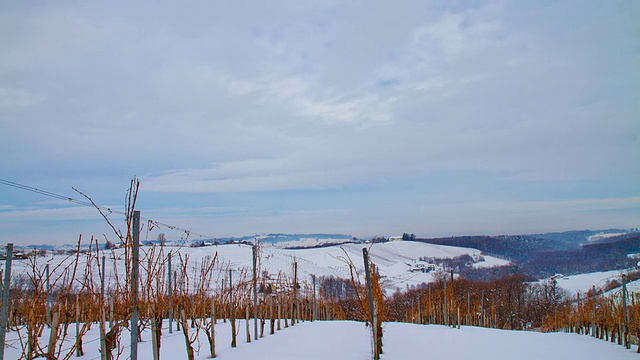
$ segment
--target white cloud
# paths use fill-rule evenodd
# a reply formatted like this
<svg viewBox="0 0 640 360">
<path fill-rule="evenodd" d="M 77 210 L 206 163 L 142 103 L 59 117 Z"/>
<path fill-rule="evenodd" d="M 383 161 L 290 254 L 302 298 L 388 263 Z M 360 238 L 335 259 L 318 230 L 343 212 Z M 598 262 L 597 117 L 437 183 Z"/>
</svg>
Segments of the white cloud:
<svg viewBox="0 0 640 360">
<path fill-rule="evenodd" d="M 444 54 L 448 57 L 456 57 L 462 53 L 468 45 L 468 39 L 462 28 L 463 16 L 459 14 L 445 14 L 438 22 L 419 28 L 414 32 L 413 41 L 417 46 L 424 41 L 426 36 L 433 39 Z"/>
<path fill-rule="evenodd" d="M 616 185 L 631 183 L 640 176 L 640 147 L 638 141 L 637 101 L 632 97 L 639 89 L 634 32 L 638 10 L 588 4 L 574 8 L 572 3 L 530 4 L 491 2 L 471 5 L 417 1 L 399 4 L 359 2 L 275 3 L 250 5 L 233 2 L 155 6 L 127 3 L 120 6 L 49 4 L 22 4 L 0 14 L 0 38 L 4 46 L 0 59 L 0 108 L 5 110 L 0 117 L 0 168 L 19 175 L 27 183 L 45 178 L 57 183 L 94 185 L 111 204 L 121 201 L 117 185 L 107 183 L 141 173 L 146 191 L 219 193 L 352 189 L 377 183 L 401 184 L 402 180 L 422 181 L 434 173 L 475 173 L 507 182 L 526 194 L 530 181 L 561 188 L 568 182 L 600 181 L 599 196 L 638 195 L 632 186 L 619 190 Z M 399 184 L 395 197 L 406 197 Z M 484 200 L 501 195 L 488 193 Z"/>
<path fill-rule="evenodd" d="M 284 77 L 270 76 L 263 79 L 241 80 L 230 79 L 226 76 L 219 76 L 217 80 L 233 94 L 239 96 L 257 96 L 260 102 L 267 103 L 274 103 L 285 111 L 289 117 L 298 117 L 302 120 L 308 119 L 325 125 L 342 124 L 364 127 L 377 126 L 387 124 L 391 121 L 390 106 L 394 99 L 385 99 L 373 94 L 356 94 L 342 93 L 315 85 L 313 81 L 297 77 Z"/>
<path fill-rule="evenodd" d="M 248 192 L 334 188 L 365 181 L 364 177 L 371 173 L 354 174 L 354 169 L 345 169 L 342 173 L 335 168 L 328 168 L 319 163 L 316 158 L 310 163 L 304 163 L 300 158 L 292 157 L 293 158 L 255 160 L 223 163 L 209 168 L 186 169 L 167 172 L 157 176 L 147 176 L 142 178 L 145 184 L 145 189 L 149 191 L 174 192 Z"/>
<path fill-rule="evenodd" d="M 15 108 L 20 108 L 37 105 L 39 103 L 44 99 L 41 95 L 34 94 L 30 92 L 18 89 L 8 88 L 0 88 L 0 108 L 8 109 Z"/>
</svg>

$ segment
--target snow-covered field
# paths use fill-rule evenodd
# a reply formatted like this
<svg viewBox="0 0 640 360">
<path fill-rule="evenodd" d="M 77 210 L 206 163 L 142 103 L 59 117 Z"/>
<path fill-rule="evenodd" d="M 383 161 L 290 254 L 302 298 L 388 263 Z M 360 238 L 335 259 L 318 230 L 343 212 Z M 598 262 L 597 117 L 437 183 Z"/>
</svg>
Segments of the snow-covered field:
<svg viewBox="0 0 640 360">
<path fill-rule="evenodd" d="M 481 359 L 638 359 L 635 349 L 630 350 L 607 342 L 576 334 L 510 331 L 471 327 L 455 329 L 442 326 L 387 323 L 384 327 L 384 349 L 383 360 L 428 358 Z M 238 348 L 230 348 L 230 324 L 218 321 L 216 328 L 217 358 L 224 359 L 370 359 L 371 345 L 369 330 L 363 323 L 347 321 L 301 323 L 249 343 L 244 340 L 244 321 L 239 321 Z M 339 247 L 293 250 L 286 250 L 273 247 L 263 247 L 261 251 L 261 268 L 272 274 L 283 272 L 290 277 L 293 259 L 298 262 L 298 278 L 302 281 L 312 275 L 349 277 L 348 267 L 345 261 L 349 257 L 361 270 L 362 266 L 362 248 L 370 245 L 348 244 Z M 433 280 L 433 273 L 409 272 L 410 265 L 421 257 L 453 257 L 465 254 L 479 254 L 478 250 L 413 242 L 391 242 L 369 246 L 371 258 L 392 288 L 400 288 Z M 252 248 L 246 245 L 221 245 L 195 248 L 164 248 L 165 253 L 180 251 L 183 257 L 188 254 L 190 264 L 218 256 L 219 268 L 250 269 L 252 260 Z M 599 286 L 608 279 L 620 276 L 620 270 L 611 272 L 576 275 L 558 279 L 558 284 L 573 292 L 585 292 L 593 285 Z M 165 320 L 163 330 L 161 359 L 186 359 L 183 334 L 175 330 L 172 334 L 168 334 L 168 324 Z M 84 338 L 85 355 L 79 359 L 99 359 L 98 327 L 94 325 Z M 21 352 L 17 334 L 9 331 L 7 338 L 6 359 L 18 359 Z M 124 273 L 121 249 L 104 253 L 107 257 L 117 259 L 107 261 L 107 274 L 112 273 L 115 266 L 120 274 Z M 54 274 L 56 266 L 72 260 L 61 255 L 37 258 L 38 271 L 48 262 Z M 207 337 L 201 334 L 194 345 L 197 351 L 196 359 L 209 359 Z M 139 359 L 151 359 L 151 347 L 150 334 L 146 331 L 139 346 Z M 14 261 L 14 275 L 31 271 L 29 260 Z M 486 256 L 477 266 L 506 265 L 506 261 Z M 123 359 L 128 358 L 130 336 L 126 329 L 122 335 Z M 72 346 L 74 326 L 71 326 L 66 348 Z M 86 256 L 81 254 L 79 268 L 83 269 Z M 41 343 L 46 345 L 48 334 L 45 330 Z M 143 254 L 152 248 L 142 247 Z"/>
<path fill-rule="evenodd" d="M 434 272 L 409 272 L 410 265 L 422 257 L 450 258 L 466 254 L 480 254 L 479 250 L 467 248 L 438 245 L 416 242 L 406 242 L 401 241 L 375 244 L 347 244 L 320 248 L 289 250 L 269 246 L 261 247 L 260 262 L 260 269 L 276 275 L 280 272 L 290 277 L 292 273 L 292 264 L 294 260 L 298 263 L 298 276 L 301 282 L 310 281 L 312 275 L 319 276 L 333 276 L 349 278 L 349 269 L 346 261 L 349 257 L 360 271 L 363 267 L 362 248 L 369 247 L 370 259 L 378 268 L 388 289 L 393 291 L 433 280 Z M 252 269 L 252 246 L 233 244 L 192 248 L 188 247 L 164 247 L 165 254 L 180 252 L 183 256 L 188 255 L 190 264 L 201 261 L 206 258 L 212 258 L 217 254 L 219 263 L 218 269 L 230 268 L 235 269 Z M 114 258 L 119 275 L 124 274 L 123 249 L 103 252 L 107 256 L 106 267 L 106 278 L 109 279 L 114 267 Z M 73 260 L 62 255 L 51 256 L 37 258 L 39 270 L 48 262 L 52 271 L 57 264 Z M 478 266 L 491 266 L 508 264 L 508 261 L 484 255 L 484 260 L 473 265 Z M 26 260 L 14 261 L 14 274 L 29 272 L 30 261 Z M 80 255 L 79 269 L 84 269 L 86 256 Z M 141 259 L 152 247 L 141 247 Z M 175 265 L 178 261 L 177 256 L 173 256 Z"/>
<path fill-rule="evenodd" d="M 578 292 L 584 295 L 586 293 L 591 290 L 594 285 L 598 289 L 599 289 L 605 286 L 609 282 L 613 280 L 621 281 L 621 275 L 627 272 L 627 270 L 611 270 L 611 271 L 587 273 L 568 276 L 557 276 L 556 279 L 558 286 L 568 291 L 571 296 L 575 296 Z M 627 288 L 630 293 L 640 293 L 640 279 L 627 284 Z M 621 292 L 621 287 L 611 291 L 613 292 Z M 539 281 L 541 283 L 549 281 L 551 279 L 543 279 Z"/>
<path fill-rule="evenodd" d="M 565 276 L 556 278 L 558 286 L 559 286 L 566 290 L 571 294 L 574 295 L 578 292 L 583 294 L 592 289 L 593 286 L 600 288 L 607 284 L 608 281 L 615 280 L 619 280 L 622 273 L 621 270 L 611 270 L 613 271 L 597 272 Z"/>
<path fill-rule="evenodd" d="M 627 284 L 627 290 L 631 293 L 640 293 L 640 280 L 636 280 Z"/>
<path fill-rule="evenodd" d="M 620 236 L 626 234 L 626 232 L 624 232 L 608 233 L 602 232 L 597 234 L 589 236 L 587 239 L 588 242 L 595 242 L 613 237 Z"/>
<path fill-rule="evenodd" d="M 472 327 L 452 328 L 434 325 L 419 325 L 399 323 L 385 323 L 382 360 L 419 359 L 466 359 L 485 360 L 513 359 L 526 360 L 553 359 L 572 360 L 603 359 L 638 359 L 635 346 L 630 350 L 608 342 L 583 335 L 560 333 L 544 333 L 500 330 Z M 216 325 L 216 344 L 218 359 L 230 360 L 258 359 L 299 360 L 303 359 L 312 360 L 339 359 L 362 360 L 371 359 L 371 342 L 368 329 L 363 323 L 350 321 L 306 322 L 282 330 L 247 344 L 244 337 L 244 321 L 239 324 L 238 348 L 230 348 L 230 325 L 219 321 Z M 168 334 L 168 325 L 165 321 L 162 337 L 160 359 L 186 359 L 183 334 L 174 330 L 173 334 Z M 95 325 L 83 338 L 85 355 L 77 359 L 99 359 L 98 329 Z M 14 333 L 8 333 L 5 359 L 18 359 L 21 353 Z M 143 333 L 143 342 L 138 345 L 138 359 L 152 359 L 150 333 Z M 201 335 L 196 359 L 209 359 L 208 346 L 205 335 Z M 125 330 L 122 335 L 124 350 L 121 359 L 129 358 L 129 333 Z M 198 348 L 198 341 L 194 347 Z"/>
</svg>

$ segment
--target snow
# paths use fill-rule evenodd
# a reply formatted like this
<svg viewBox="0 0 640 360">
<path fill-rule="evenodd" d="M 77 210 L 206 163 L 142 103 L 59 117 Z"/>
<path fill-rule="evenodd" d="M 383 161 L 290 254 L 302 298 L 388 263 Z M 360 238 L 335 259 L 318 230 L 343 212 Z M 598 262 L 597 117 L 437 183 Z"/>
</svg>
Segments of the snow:
<svg viewBox="0 0 640 360">
<path fill-rule="evenodd" d="M 482 255 L 485 261 L 481 261 L 473 264 L 474 268 L 481 268 L 488 267 L 501 266 L 508 265 L 510 262 L 507 260 L 502 259 L 490 256 Z"/>
<path fill-rule="evenodd" d="M 386 323 L 384 327 L 384 353 L 381 360 L 430 358 L 475 359 L 564 359 L 637 359 L 635 351 L 584 335 L 511 331 L 471 327 L 456 329 L 442 326 Z M 216 346 L 218 358 L 225 360 L 244 359 L 371 359 L 371 342 L 369 330 L 363 323 L 351 321 L 303 322 L 268 336 L 269 324 L 265 326 L 265 337 L 246 344 L 244 336 L 244 321 L 238 321 L 238 348 L 230 348 L 230 323 L 219 321 L 216 325 Z M 261 268 L 275 275 L 280 271 L 290 276 L 292 260 L 296 258 L 300 278 L 310 275 L 348 277 L 348 267 L 344 259 L 348 257 L 362 270 L 362 244 L 347 244 L 342 246 L 313 249 L 289 250 L 267 247 L 262 248 Z M 453 257 L 465 254 L 474 255 L 479 250 L 412 242 L 395 242 L 370 245 L 371 259 L 379 268 L 389 286 L 400 288 L 432 280 L 432 273 L 408 272 L 407 263 L 422 257 Z M 183 256 L 188 255 L 191 263 L 218 255 L 219 268 L 249 268 L 251 264 L 251 247 L 246 245 L 221 245 L 195 248 L 164 248 L 165 254 L 179 250 Z M 168 323 L 165 319 L 163 327 L 161 359 L 177 360 L 186 358 L 183 334 L 174 328 L 173 334 L 168 334 Z M 620 271 L 578 275 L 558 279 L 558 283 L 569 290 L 585 292 L 594 284 L 599 285 L 605 280 L 619 275 Z M 95 323 L 84 338 L 85 355 L 78 359 L 99 359 L 99 342 L 98 327 Z M 57 255 L 38 259 L 36 266 L 39 272 L 47 261 L 53 273 L 60 271 L 64 266 L 56 269 L 56 265 L 70 262 L 73 258 Z M 21 352 L 16 332 L 8 332 L 5 354 L 7 359 L 18 359 Z M 201 332 L 194 346 L 198 360 L 209 358 L 207 337 Z M 151 359 L 151 343 L 149 331 L 142 334 L 143 342 L 138 345 L 140 359 Z M 29 261 L 14 261 L 14 274 L 31 273 Z M 108 274 L 113 272 L 114 265 L 120 275 L 124 273 L 123 260 L 106 261 Z M 130 334 L 124 329 L 121 339 L 124 352 L 121 358 L 128 359 Z M 486 256 L 487 261 L 478 264 L 484 266 L 506 263 L 506 261 Z M 123 251 L 119 249 L 112 252 L 106 252 L 107 258 L 120 258 Z M 63 347 L 72 347 L 74 326 L 70 326 L 70 335 Z M 83 269 L 87 258 L 81 254 L 79 269 Z M 40 342 L 46 346 L 48 333 L 46 329 Z M 143 247 L 140 252 L 145 253 L 151 248 Z"/>
<path fill-rule="evenodd" d="M 621 275 L 629 271 L 629 269 L 623 270 L 614 270 L 602 272 L 597 272 L 573 275 L 569 276 L 557 276 L 556 278 L 558 286 L 568 291 L 570 296 L 575 296 L 578 292 L 583 295 L 592 289 L 593 285 L 598 289 L 603 287 L 610 281 L 614 280 L 621 281 Z M 631 282 L 627 283 L 627 289 L 630 294 L 636 293 L 640 293 L 640 280 L 636 280 Z M 614 295 L 622 293 L 622 287 L 620 286 L 606 292 L 607 295 Z M 543 279 L 538 282 L 541 283 L 547 282 L 551 279 Z"/>
<path fill-rule="evenodd" d="M 627 290 L 629 294 L 629 295 L 633 296 L 633 294 L 637 294 L 640 293 L 640 280 L 637 280 L 627 283 Z M 623 290 L 622 286 L 620 286 L 606 292 L 604 296 L 609 296 L 614 298 L 617 299 L 622 299 Z"/>
<path fill-rule="evenodd" d="M 390 291 L 400 290 L 434 280 L 434 273 L 410 272 L 408 264 L 422 257 L 450 258 L 466 254 L 472 255 L 481 253 L 476 249 L 438 245 L 407 241 L 370 244 L 346 244 L 338 246 L 293 250 L 267 246 L 261 247 L 260 268 L 275 276 L 280 272 L 288 276 L 292 275 L 292 264 L 294 260 L 298 263 L 298 275 L 301 281 L 310 281 L 311 275 L 319 276 L 334 276 L 344 278 L 350 278 L 349 269 L 346 261 L 349 257 L 359 271 L 363 271 L 362 249 L 368 247 L 371 261 L 377 266 L 383 278 L 383 285 Z M 199 263 L 207 258 L 212 259 L 217 253 L 219 264 L 216 269 L 252 269 L 252 251 L 250 245 L 234 244 L 199 247 L 164 247 L 165 255 L 178 252 L 189 257 L 189 264 Z M 113 282 L 114 263 L 121 278 L 125 272 L 124 265 L 123 248 L 101 253 L 107 256 L 106 267 L 106 279 Z M 75 259 L 61 254 L 37 258 L 37 270 L 42 271 L 45 263 L 50 263 L 52 277 Z M 15 260 L 13 264 L 15 274 L 32 272 L 30 260 Z M 473 265 L 483 267 L 508 264 L 508 261 L 484 255 L 485 261 Z M 86 264 L 86 255 L 81 255 L 79 259 L 79 267 L 81 274 Z M 141 260 L 152 247 L 141 247 Z M 65 264 L 56 270 L 56 266 L 61 263 Z M 94 275 L 96 284 L 98 280 L 96 271 Z M 178 262 L 174 254 L 174 264 Z"/>
<path fill-rule="evenodd" d="M 591 290 L 594 285 L 598 288 L 603 287 L 608 281 L 616 279 L 620 280 L 621 270 L 613 270 L 611 271 L 587 273 L 568 276 L 556 277 L 557 285 L 566 290 L 571 294 L 574 295 L 578 293 L 584 294 L 590 290 Z M 540 282 L 549 281 L 549 279 L 545 279 Z"/>
<path fill-rule="evenodd" d="M 394 323 L 388 323 L 384 329 L 383 350 L 385 354 L 381 357 L 383 360 L 420 358 L 443 359 L 517 359 L 521 360 L 558 359 L 568 360 L 577 359 L 636 359 L 635 349 L 629 351 L 623 347 L 582 335 L 563 333 L 546 333 L 500 330 L 475 327 L 463 327 L 457 329 L 436 325 L 421 325 Z"/>
<path fill-rule="evenodd" d="M 336 238 L 328 237 L 299 237 L 298 239 L 292 240 L 273 242 L 263 242 L 262 244 L 273 247 L 278 248 L 309 248 L 324 245 L 335 244 L 341 244 L 351 241 L 343 237 Z"/>
<path fill-rule="evenodd" d="M 640 293 L 640 280 L 634 280 L 636 281 L 629 282 L 627 285 L 627 289 L 629 292 L 630 293 Z"/>
<path fill-rule="evenodd" d="M 573 360 L 596 359 L 637 359 L 634 346 L 630 351 L 618 345 L 584 335 L 561 333 L 544 333 L 501 330 L 464 326 L 459 329 L 436 325 L 420 325 L 400 323 L 385 323 L 382 360 L 403 359 L 466 359 L 485 360 L 515 359 L 524 360 L 553 359 Z M 299 360 L 342 359 L 365 360 L 371 359 L 371 343 L 369 330 L 363 323 L 351 321 L 328 321 L 302 322 L 268 336 L 268 324 L 263 338 L 246 343 L 244 336 L 244 321 L 239 322 L 238 348 L 230 348 L 230 324 L 219 321 L 216 325 L 216 345 L 218 358 L 225 360 L 258 359 Z M 183 334 L 174 330 L 173 334 L 168 334 L 168 324 L 165 320 L 162 337 L 160 358 L 173 360 L 186 359 Z M 93 326 L 83 339 L 85 355 L 77 359 L 99 359 L 98 326 Z M 7 335 L 6 359 L 17 359 L 21 355 L 15 333 L 10 331 Z M 149 332 L 142 334 L 143 342 L 138 345 L 139 359 L 151 359 L 151 344 Z M 195 345 L 197 360 L 209 359 L 207 339 L 201 334 Z M 121 359 L 128 359 L 130 334 L 125 330 L 122 334 L 123 352 Z M 70 326 L 71 333 L 75 326 Z"/>
<path fill-rule="evenodd" d="M 232 349 L 228 348 L 219 358 L 227 360 L 262 359 L 303 359 L 310 360 L 341 359 L 359 359 L 366 360 L 371 358 L 370 345 L 370 333 L 363 323 L 348 321 L 338 321 L 334 322 L 321 321 L 301 323 L 270 336 L 249 344 L 244 343 L 242 348 Z"/>
<path fill-rule="evenodd" d="M 589 236 L 587 239 L 588 242 L 596 242 L 605 239 L 609 238 L 623 235 L 627 234 L 626 232 L 606 233 L 602 232 L 597 234 Z"/>
</svg>

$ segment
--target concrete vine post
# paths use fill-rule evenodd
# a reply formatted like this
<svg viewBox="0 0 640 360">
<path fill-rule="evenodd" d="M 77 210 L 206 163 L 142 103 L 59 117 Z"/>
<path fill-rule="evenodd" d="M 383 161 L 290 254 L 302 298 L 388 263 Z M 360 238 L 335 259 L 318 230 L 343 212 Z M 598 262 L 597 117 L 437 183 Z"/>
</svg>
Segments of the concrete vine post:
<svg viewBox="0 0 640 360">
<path fill-rule="evenodd" d="M 51 311 L 50 313 L 51 304 L 50 279 L 50 270 L 48 262 L 45 266 L 45 288 L 46 298 L 45 302 L 46 318 L 47 323 L 50 327 L 51 321 Z M 33 256 L 37 256 L 37 251 L 34 251 L 35 255 Z"/>
<path fill-rule="evenodd" d="M 273 294 L 269 294 L 268 301 L 269 305 L 270 319 L 270 334 L 273 335 L 274 333 L 275 317 L 273 305 Z"/>
<path fill-rule="evenodd" d="M 173 334 L 173 318 L 174 312 L 173 307 L 172 274 L 172 270 L 171 261 L 172 255 L 169 251 L 167 262 L 167 282 L 168 292 L 169 306 L 168 310 L 169 322 L 169 334 Z"/>
<path fill-rule="evenodd" d="M 131 290 L 132 313 L 131 318 L 131 360 L 137 360 L 139 335 L 138 332 L 138 279 L 139 275 L 138 271 L 139 263 L 139 245 L 140 223 L 140 211 L 136 210 L 133 214 L 132 245 L 132 257 Z"/>
<path fill-rule="evenodd" d="M 257 238 L 255 243 L 252 247 L 252 259 L 253 264 L 252 268 L 253 272 L 252 286 L 253 294 L 253 312 L 254 334 L 254 339 L 256 340 L 258 339 L 257 310 L 257 268 Z"/>
<path fill-rule="evenodd" d="M 466 324 L 467 326 L 471 326 L 471 314 L 470 310 L 471 308 L 470 293 L 471 292 L 467 291 L 467 307 Z"/>
<path fill-rule="evenodd" d="M 108 352 L 106 341 L 106 315 L 105 290 L 105 256 L 103 255 L 101 259 L 100 269 L 99 273 L 100 279 L 100 302 L 99 300 L 100 308 L 100 351 L 102 360 L 107 360 L 108 358 L 107 352 Z"/>
<path fill-rule="evenodd" d="M 484 315 L 485 317 L 484 310 L 484 299 L 485 301 L 484 293 L 484 289 L 482 289 L 481 294 L 481 302 L 480 321 L 480 326 L 483 327 L 485 326 L 485 322 Z"/>
<path fill-rule="evenodd" d="M 211 309 L 210 322 L 211 324 L 209 336 L 210 338 L 210 354 L 212 358 L 216 358 L 215 341 L 215 324 L 216 320 L 215 313 L 215 297 L 212 297 L 211 302 Z"/>
<path fill-rule="evenodd" d="M 75 320 L 76 338 L 76 357 L 80 357 L 84 355 L 84 351 L 82 345 L 82 339 L 80 331 L 80 318 L 81 314 L 80 307 L 80 298 L 79 294 L 76 294 Z"/>
<path fill-rule="evenodd" d="M 249 306 L 249 301 L 246 301 L 245 304 L 245 317 L 246 337 L 246 342 L 249 343 L 251 342 L 250 323 L 250 313 L 249 309 L 250 305 Z"/>
<path fill-rule="evenodd" d="M 233 290 L 232 273 L 232 269 L 229 269 L 229 298 L 230 314 L 231 336 L 231 348 L 235 348 L 237 344 L 236 343 L 235 314 L 235 306 L 233 298 Z"/>
<path fill-rule="evenodd" d="M 378 348 L 377 344 L 378 338 L 376 322 L 376 316 L 374 306 L 374 302 L 372 289 L 371 282 L 371 277 L 369 263 L 368 252 L 366 248 L 363 248 L 363 258 L 364 262 L 367 287 L 369 302 L 370 317 L 373 337 L 373 345 L 374 350 L 373 359 L 378 360 L 379 358 Z"/>
<path fill-rule="evenodd" d="M 625 275 L 622 275 L 622 296 L 623 310 L 624 332 L 623 330 L 624 342 L 623 340 L 624 346 L 628 349 L 630 349 L 629 322 L 629 318 L 627 304 L 627 298 L 628 294 L 626 284 L 626 279 Z"/>
<path fill-rule="evenodd" d="M 449 325 L 448 313 L 447 294 L 447 283 L 446 276 L 443 281 L 444 281 L 444 288 L 443 292 L 444 300 L 444 325 L 447 326 Z"/>
<path fill-rule="evenodd" d="M 453 269 L 450 270 L 451 284 L 451 307 L 450 309 L 452 313 L 451 316 L 452 319 L 451 324 L 454 327 L 456 327 L 456 322 L 457 324 L 458 319 L 456 319 L 456 314 L 455 312 L 456 304 L 455 300 L 454 275 Z"/>
<path fill-rule="evenodd" d="M 4 360 L 4 353 L 7 326 L 8 314 L 8 309 L 10 288 L 11 270 L 11 265 L 13 254 L 13 243 L 8 243 L 6 247 L 5 269 L 4 274 L 4 285 L 2 293 L 2 303 L 0 311 L 0 360 Z"/>
<path fill-rule="evenodd" d="M 592 334 L 591 334 L 594 338 L 596 335 L 596 289 L 595 284 L 592 288 L 592 322 L 591 326 L 592 330 Z"/>
<path fill-rule="evenodd" d="M 316 295 L 316 277 L 315 275 L 311 275 L 313 284 L 313 302 L 312 317 L 311 321 L 315 321 L 317 316 L 317 312 Z"/>
<path fill-rule="evenodd" d="M 298 294 L 297 289 L 298 291 L 297 272 L 297 263 L 294 257 L 293 268 L 293 300 L 291 306 L 291 326 L 294 326 L 296 321 L 296 317 L 297 303 Z"/>
</svg>

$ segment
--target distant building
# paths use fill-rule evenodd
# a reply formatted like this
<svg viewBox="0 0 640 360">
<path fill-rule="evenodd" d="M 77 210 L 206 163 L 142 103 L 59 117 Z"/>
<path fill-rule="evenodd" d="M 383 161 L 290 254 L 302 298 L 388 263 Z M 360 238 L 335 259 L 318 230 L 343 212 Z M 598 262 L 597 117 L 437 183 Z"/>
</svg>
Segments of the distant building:
<svg viewBox="0 0 640 360">
<path fill-rule="evenodd" d="M 403 241 L 403 237 L 401 236 L 391 236 L 390 238 L 389 236 L 389 241 Z"/>
<path fill-rule="evenodd" d="M 14 250 L 12 255 L 12 259 L 24 260 L 29 258 L 29 253 L 24 253 L 18 250 Z M 4 253 L 0 253 L 0 260 L 6 260 L 6 254 Z"/>
<path fill-rule="evenodd" d="M 433 264 L 421 261 L 415 261 L 415 260 L 410 263 L 405 263 L 408 267 L 408 271 L 411 272 L 419 272 L 428 273 L 426 272 L 434 271 L 436 268 L 435 264 Z"/>
</svg>

